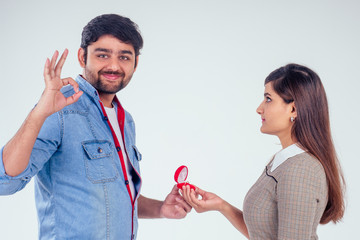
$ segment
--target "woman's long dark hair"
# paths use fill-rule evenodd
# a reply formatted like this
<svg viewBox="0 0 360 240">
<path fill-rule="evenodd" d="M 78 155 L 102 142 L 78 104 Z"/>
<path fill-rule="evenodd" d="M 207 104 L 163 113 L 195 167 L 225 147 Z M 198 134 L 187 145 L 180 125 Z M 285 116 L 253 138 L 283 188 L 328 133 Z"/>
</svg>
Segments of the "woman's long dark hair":
<svg viewBox="0 0 360 240">
<path fill-rule="evenodd" d="M 292 135 L 306 150 L 320 161 L 325 171 L 328 185 L 328 202 L 320 222 L 322 225 L 332 221 L 336 223 L 343 217 L 345 208 L 344 197 L 345 187 L 345 183 L 341 168 L 339 163 L 331 136 L 328 105 L 326 94 L 324 88 L 318 75 L 313 71 L 307 67 L 295 64 L 289 64 L 272 72 L 265 80 L 265 84 L 271 82 L 276 93 L 279 94 L 286 103 L 294 102 L 297 114 L 292 130 Z"/>
</svg>

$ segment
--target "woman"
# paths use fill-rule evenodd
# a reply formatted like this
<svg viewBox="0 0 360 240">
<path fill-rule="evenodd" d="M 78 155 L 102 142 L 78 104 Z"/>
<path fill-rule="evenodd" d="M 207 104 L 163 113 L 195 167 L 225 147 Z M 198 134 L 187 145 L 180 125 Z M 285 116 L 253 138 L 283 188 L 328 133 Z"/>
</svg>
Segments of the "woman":
<svg viewBox="0 0 360 240">
<path fill-rule="evenodd" d="M 319 223 L 325 224 L 331 221 L 337 223 L 344 215 L 344 191 L 345 183 L 332 141 L 330 130 L 328 107 L 325 91 L 318 75 L 309 68 L 295 64 L 290 64 L 273 71 L 265 80 L 265 88 L 264 99 L 256 111 L 262 118 L 261 132 L 277 136 L 281 142 L 282 150 L 278 152 L 266 167 L 263 173 L 247 194 L 244 201 L 243 212 L 216 195 L 198 188 L 194 191 L 187 186 L 182 188 L 182 193 L 186 201 L 199 213 L 212 210 L 220 211 L 234 226 L 249 239 L 318 239 L 316 230 Z"/>
</svg>

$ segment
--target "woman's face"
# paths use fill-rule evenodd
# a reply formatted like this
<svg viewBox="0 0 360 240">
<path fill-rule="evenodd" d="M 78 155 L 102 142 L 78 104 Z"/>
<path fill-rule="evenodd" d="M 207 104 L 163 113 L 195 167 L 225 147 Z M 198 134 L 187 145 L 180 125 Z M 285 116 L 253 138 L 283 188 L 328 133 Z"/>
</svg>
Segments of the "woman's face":
<svg viewBox="0 0 360 240">
<path fill-rule="evenodd" d="M 287 104 L 273 89 L 273 84 L 274 83 L 270 82 L 265 85 L 264 99 L 259 106 L 256 111 L 261 117 L 262 121 L 261 132 L 264 133 L 279 136 L 280 140 L 285 139 L 291 139 L 291 130 L 293 123 L 291 121 L 291 117 L 297 118 L 296 117 L 295 105 L 294 102 Z"/>
</svg>

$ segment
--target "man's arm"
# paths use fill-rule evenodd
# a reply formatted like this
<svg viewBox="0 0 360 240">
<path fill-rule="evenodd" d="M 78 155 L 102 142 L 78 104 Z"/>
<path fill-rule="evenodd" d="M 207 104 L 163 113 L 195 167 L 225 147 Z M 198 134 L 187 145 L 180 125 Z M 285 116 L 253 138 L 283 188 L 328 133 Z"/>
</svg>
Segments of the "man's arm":
<svg viewBox="0 0 360 240">
<path fill-rule="evenodd" d="M 68 54 L 68 50 L 65 50 L 57 64 L 56 62 L 59 54 L 56 50 L 51 60 L 47 59 L 44 70 L 45 89 L 37 105 L 30 113 L 16 134 L 4 147 L 2 156 L 4 168 L 7 175 L 12 176 L 16 176 L 23 172 L 28 165 L 31 153 L 37 137 L 44 122 L 48 116 L 77 101 L 82 94 L 78 87 L 78 85 L 72 78 L 60 79 L 61 70 Z M 67 98 L 66 99 L 60 90 L 63 86 L 70 84 L 74 87 L 75 94 Z"/>
<path fill-rule="evenodd" d="M 38 134 L 47 116 L 41 115 L 35 107 L 30 113 L 18 131 L 15 135 L 5 146 L 3 150 L 3 162 L 6 174 L 10 176 L 16 176 L 25 170 L 28 164 L 30 157 L 31 152 Z"/>
<path fill-rule="evenodd" d="M 180 219 L 185 217 L 191 210 L 191 206 L 186 203 L 183 198 L 179 193 L 177 186 L 175 185 L 164 201 L 155 200 L 153 199 L 147 198 L 141 195 L 138 200 L 138 214 L 139 218 L 165 218 Z"/>
</svg>

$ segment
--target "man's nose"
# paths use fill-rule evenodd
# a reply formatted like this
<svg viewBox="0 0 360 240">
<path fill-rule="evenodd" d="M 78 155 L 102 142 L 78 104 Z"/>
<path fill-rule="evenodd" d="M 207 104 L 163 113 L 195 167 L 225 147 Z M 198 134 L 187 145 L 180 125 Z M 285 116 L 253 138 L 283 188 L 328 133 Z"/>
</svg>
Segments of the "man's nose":
<svg viewBox="0 0 360 240">
<path fill-rule="evenodd" d="M 107 67 L 109 71 L 110 70 L 115 72 L 120 70 L 121 68 L 121 66 L 118 60 L 119 59 L 113 58 L 111 58 Z"/>
</svg>

